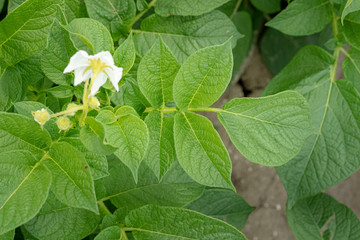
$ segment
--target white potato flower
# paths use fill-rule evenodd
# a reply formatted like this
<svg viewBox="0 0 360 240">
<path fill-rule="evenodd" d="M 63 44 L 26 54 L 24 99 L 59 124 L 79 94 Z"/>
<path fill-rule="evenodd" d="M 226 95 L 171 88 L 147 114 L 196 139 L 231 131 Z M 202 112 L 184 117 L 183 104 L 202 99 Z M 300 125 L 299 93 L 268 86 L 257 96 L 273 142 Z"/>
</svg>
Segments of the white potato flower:
<svg viewBox="0 0 360 240">
<path fill-rule="evenodd" d="M 109 51 L 105 51 L 101 52 L 94 55 L 88 55 L 86 51 L 80 50 L 70 58 L 70 61 L 67 67 L 65 68 L 64 73 L 68 73 L 74 71 L 75 78 L 74 83 L 75 86 L 81 83 L 86 81 L 90 78 L 93 78 L 90 84 L 90 96 L 94 96 L 102 85 L 106 83 L 107 77 L 113 85 L 118 92 L 119 90 L 118 83 L 122 76 L 123 69 L 119 67 L 115 66 L 113 58 Z"/>
</svg>

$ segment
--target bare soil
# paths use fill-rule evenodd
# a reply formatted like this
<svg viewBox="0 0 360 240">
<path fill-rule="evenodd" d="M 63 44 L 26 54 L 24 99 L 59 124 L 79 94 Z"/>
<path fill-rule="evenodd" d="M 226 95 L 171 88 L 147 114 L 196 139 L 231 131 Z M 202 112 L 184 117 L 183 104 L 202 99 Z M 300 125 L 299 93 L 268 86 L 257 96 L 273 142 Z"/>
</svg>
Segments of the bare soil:
<svg viewBox="0 0 360 240">
<path fill-rule="evenodd" d="M 284 188 L 276 172 L 275 168 L 271 167 L 266 167 L 252 163 L 247 160 L 239 153 L 231 142 L 224 129 L 218 121 L 215 114 L 211 113 L 206 113 L 205 115 L 213 121 L 215 127 L 219 132 L 230 154 L 233 164 L 232 181 L 238 193 L 251 205 L 256 207 L 256 210 L 250 215 L 247 223 L 243 230 L 243 232 L 249 240 L 296 240 L 287 224 L 285 210 L 287 196 Z M 247 66 L 244 71 L 239 82 L 233 82 L 222 97 L 213 106 L 220 107 L 232 98 L 247 97 L 258 97 L 273 75 L 268 70 L 264 64 L 256 46 L 251 52 L 251 56 L 247 61 Z M 359 189 L 360 183 L 360 170 L 346 180 L 331 188 L 326 191 L 337 200 L 351 208 L 360 217 L 360 193 Z"/>
</svg>

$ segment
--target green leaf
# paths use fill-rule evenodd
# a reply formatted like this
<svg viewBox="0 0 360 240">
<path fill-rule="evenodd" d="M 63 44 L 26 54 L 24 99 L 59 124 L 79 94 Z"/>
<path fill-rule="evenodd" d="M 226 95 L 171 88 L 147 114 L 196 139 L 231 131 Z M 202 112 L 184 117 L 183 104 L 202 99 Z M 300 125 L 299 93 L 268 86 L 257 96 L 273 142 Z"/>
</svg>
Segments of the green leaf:
<svg viewBox="0 0 360 240">
<path fill-rule="evenodd" d="M 51 138 L 47 131 L 42 130 L 39 125 L 35 120 L 31 120 L 26 117 L 16 114 L 10 113 L 6 113 L 0 112 L 0 152 L 22 149 L 20 150 L 26 150 L 32 153 L 35 157 L 40 158 L 44 155 L 44 149 L 51 145 Z"/>
<path fill-rule="evenodd" d="M 158 34 L 162 39 L 176 57 L 179 63 L 183 63 L 187 57 L 199 49 L 210 46 L 224 43 L 226 41 L 231 37 L 232 46 L 236 46 L 236 42 L 241 36 L 237 31 L 230 19 L 224 14 L 219 11 L 213 11 L 213 12 L 203 15 L 195 17 L 186 17 L 174 16 L 163 18 L 157 15 L 152 15 L 143 20 L 141 24 L 141 30 L 134 37 L 135 46 L 138 52 L 142 57 L 152 47 L 157 38 Z"/>
<path fill-rule="evenodd" d="M 352 48 L 348 53 L 349 54 L 345 60 L 344 61 L 342 66 L 345 77 L 347 79 L 352 81 L 358 92 L 360 92 L 360 51 L 355 49 L 356 48 Z"/>
<path fill-rule="evenodd" d="M 82 154 L 68 143 L 64 142 L 52 144 L 49 153 L 49 159 L 45 164 L 49 168 L 53 175 L 53 181 L 52 190 L 55 194 L 56 198 L 65 204 L 72 207 L 88 209 L 98 214 L 98 209 L 95 194 L 93 180 L 89 170 L 86 169 L 87 164 Z"/>
<path fill-rule="evenodd" d="M 116 65 L 123 68 L 123 76 L 127 74 L 130 70 L 134 64 L 136 56 L 135 47 L 132 37 L 132 34 L 130 33 L 128 38 L 117 48 L 113 56 L 115 64 Z"/>
<path fill-rule="evenodd" d="M 308 101 L 310 106 L 312 118 L 312 123 L 316 130 L 316 133 L 307 139 L 300 153 L 288 163 L 278 168 L 277 171 L 287 191 L 288 197 L 288 206 L 292 207 L 297 200 L 303 198 L 314 195 L 334 185 L 354 173 L 360 166 L 360 160 L 358 157 L 358 152 L 360 148 L 360 118 L 359 114 L 360 98 L 359 94 L 355 89 L 353 84 L 348 80 L 343 80 L 331 81 L 330 70 L 334 60 L 327 52 L 318 47 L 310 46 L 302 49 L 286 67 L 269 84 L 264 93 L 265 94 L 272 94 L 287 89 L 294 89 L 301 93 Z"/>
<path fill-rule="evenodd" d="M 61 139 L 61 141 L 66 142 L 70 144 L 79 151 L 81 152 L 85 159 L 85 160 L 88 164 L 89 169 L 94 180 L 99 179 L 105 177 L 109 175 L 108 169 L 108 165 L 106 157 L 103 155 L 92 152 L 87 149 L 86 148 L 82 143 L 80 139 L 76 137 L 66 137 Z"/>
<path fill-rule="evenodd" d="M 237 149 L 250 161 L 267 166 L 278 166 L 287 162 L 297 155 L 301 149 L 305 141 L 313 132 L 313 128 L 311 124 L 310 110 L 305 98 L 295 91 L 286 91 L 273 96 L 261 98 L 249 98 L 233 99 L 223 106 L 223 110 L 218 113 L 219 120 L 226 130 L 229 135 L 231 140 Z"/>
<path fill-rule="evenodd" d="M 181 165 L 188 175 L 200 184 L 207 186 L 234 189 L 234 188 L 231 182 L 231 173 L 232 167 L 229 155 L 219 135 L 214 128 L 211 122 L 205 117 L 192 113 L 186 113 L 180 112 L 175 115 L 174 130 L 175 146 L 177 157 Z"/>
<path fill-rule="evenodd" d="M 118 119 L 119 118 L 126 115 L 130 114 L 134 114 L 133 115 L 138 117 L 139 116 L 135 109 L 130 106 L 125 106 L 127 105 L 119 107 L 116 111 L 115 114 L 115 115 Z"/>
<path fill-rule="evenodd" d="M 11 108 L 14 103 L 19 101 L 22 99 L 23 91 L 23 83 L 20 71 L 17 68 L 13 67 L 8 67 L 2 75 L 0 75 L 0 110 L 3 111 L 7 111 Z"/>
<path fill-rule="evenodd" d="M 24 3 L 27 0 L 9 0 L 8 3 L 8 8 L 7 6 L 8 13 L 12 12 L 15 9 L 20 5 Z"/>
<path fill-rule="evenodd" d="M 131 171 L 117 158 L 114 156 L 109 158 L 109 169 L 110 175 L 107 177 L 96 181 L 97 196 L 101 201 L 110 200 L 118 208 L 126 208 L 127 211 L 149 204 L 154 204 L 166 206 L 174 206 L 181 207 L 186 205 L 198 198 L 202 195 L 204 187 L 196 183 L 186 174 L 178 163 L 174 162 L 169 170 L 160 182 L 151 170 L 143 163 L 141 165 L 139 169 L 139 178 L 137 183 L 133 180 Z M 105 193 L 100 193 L 102 189 Z"/>
<path fill-rule="evenodd" d="M 138 69 L 137 78 L 139 86 L 141 91 L 150 103 L 155 107 L 165 106 L 165 103 L 173 100 L 173 82 L 178 71 L 180 66 L 174 56 L 160 38 L 159 38 L 152 47 L 142 59 L 139 65 Z"/>
<path fill-rule="evenodd" d="M 113 146 L 118 148 L 114 153 L 131 171 L 136 182 L 138 178 L 138 169 L 146 151 L 148 145 L 149 139 L 149 135 L 147 127 L 143 120 L 136 116 L 132 114 L 128 114 L 119 118 L 117 122 L 109 125 L 104 124 L 105 134 L 106 140 Z"/>
<path fill-rule="evenodd" d="M 86 126 L 82 127 L 80 131 L 80 139 L 84 145 L 89 151 L 102 155 L 108 155 L 113 153 L 116 149 L 116 148 L 107 142 L 105 140 L 105 133 L 104 128 L 101 123 L 97 121 L 93 118 L 91 117 L 87 117 L 86 122 Z"/>
<path fill-rule="evenodd" d="M 34 156 L 31 152 L 22 150 L 16 150 L 0 153 L 0 180 L 1 184 L 0 201 L 0 235 L 9 231 L 25 223 L 31 219 L 37 214 L 47 198 L 49 189 L 51 184 L 51 175 L 49 171 L 42 163 L 46 156 L 46 155 L 40 158 Z"/>
<path fill-rule="evenodd" d="M 233 74 L 234 74 L 241 70 L 241 65 L 242 67 L 243 62 L 248 55 L 252 42 L 253 35 L 253 31 L 251 15 L 247 12 L 245 11 L 241 11 L 236 13 L 232 19 L 233 22 L 239 32 L 240 33 L 244 35 L 244 37 L 239 39 L 234 49 L 233 50 L 233 57 L 234 61 Z"/>
<path fill-rule="evenodd" d="M 174 119 L 172 116 L 164 117 L 164 114 L 158 111 L 153 111 L 146 117 L 145 122 L 149 130 L 149 145 L 146 153 L 144 157 L 144 161 L 160 180 L 168 170 L 174 161 L 176 156 L 174 144 L 173 127 L 174 123 Z"/>
<path fill-rule="evenodd" d="M 341 20 L 343 24 L 343 22 L 345 17 L 349 14 L 353 12 L 358 11 L 360 10 L 360 2 L 355 0 L 356 1 L 351 0 L 347 0 L 347 2 L 341 15 Z"/>
<path fill-rule="evenodd" d="M 360 239 L 360 222 L 357 216 L 346 206 L 338 202 L 330 196 L 321 193 L 313 197 L 301 200 L 296 203 L 293 208 L 287 210 L 287 216 L 288 222 L 294 234 L 297 239 L 312 239 L 316 240 L 333 239 L 355 240 Z M 326 231 L 327 233 L 328 231 L 331 237 L 325 238 Z"/>
<path fill-rule="evenodd" d="M 190 210 L 171 207 L 163 207 L 150 205 L 131 211 L 126 218 L 126 226 L 130 228 L 135 239 L 208 239 L 206 240 L 231 239 L 246 240 L 246 238 L 243 234 L 233 227 L 221 221 Z"/>
<path fill-rule="evenodd" d="M 230 0 L 214 0 L 210 1 L 206 0 L 199 0 L 195 1 L 179 0 L 175 1 L 171 0 L 157 0 L 155 7 L 156 14 L 166 17 L 171 15 L 194 16 L 203 15 L 201 14 L 207 13 L 219 7 Z"/>
<path fill-rule="evenodd" d="M 294 36 L 299 36 L 308 35 L 319 32 L 325 28 L 328 23 L 330 23 L 332 15 L 331 6 L 330 2 L 327 0 L 297 0 L 290 3 L 286 9 L 282 11 L 274 18 L 270 21 L 266 23 L 266 26 L 274 28 L 286 34 Z"/>
<path fill-rule="evenodd" d="M 59 86 L 53 87 L 47 90 L 47 92 L 54 96 L 54 97 L 59 98 L 68 98 L 73 96 L 74 94 L 74 88 L 70 86 L 66 86 L 62 85 L 64 86 Z"/>
<path fill-rule="evenodd" d="M 16 112 L 29 118 L 34 122 L 34 118 L 32 114 L 33 111 L 41 110 L 43 108 L 48 110 L 49 114 L 53 114 L 52 110 L 47 109 L 47 107 L 41 103 L 37 102 L 29 101 L 24 101 L 20 102 L 14 103 L 14 108 Z M 51 136 L 53 140 L 57 139 L 60 137 L 59 130 L 56 123 L 56 118 L 52 118 L 47 122 L 45 123 L 44 128 L 48 131 Z"/>
<path fill-rule="evenodd" d="M 175 104 L 181 109 L 201 107 L 208 107 L 214 103 L 223 93 L 226 89 L 231 79 L 233 62 L 232 51 L 230 42 L 224 43 L 226 44 L 205 48 L 200 50 L 191 55 L 182 65 L 174 81 L 173 89 Z"/>
<path fill-rule="evenodd" d="M 13 240 L 15 236 L 15 230 L 11 230 L 3 234 L 0 234 L 0 240 Z M 0 7 L 0 12 L 1 10 L 1 5 Z M 0 2 L 1 4 L 1 0 Z"/>
<path fill-rule="evenodd" d="M 0 12 L 1 12 L 4 6 L 5 0 L 0 0 Z M 3 237 L 4 239 L 6 238 L 4 237 Z M 9 235 L 10 235 L 10 234 L 9 233 Z"/>
<path fill-rule="evenodd" d="M 359 36 L 360 26 L 360 11 L 356 11 L 358 12 L 354 12 L 347 15 L 344 20 L 344 25 L 342 29 L 344 35 L 349 44 L 358 49 L 359 51 L 360 49 L 360 40 Z"/>
<path fill-rule="evenodd" d="M 274 29 L 268 28 L 265 32 L 261 40 L 261 52 L 262 58 L 269 69 L 273 74 L 278 74 L 290 61 L 301 48 L 307 45 L 313 44 L 321 46 L 332 37 L 333 33 L 330 25 L 321 32 L 313 35 L 307 36 L 303 36 L 297 37 L 286 35 Z"/>
<path fill-rule="evenodd" d="M 246 222 L 249 215 L 255 208 L 248 205 L 244 199 L 238 194 L 228 190 L 220 189 L 207 189 L 201 197 L 188 205 L 186 208 L 190 209 L 215 218 L 225 221 L 240 230 L 243 228 Z"/>
<path fill-rule="evenodd" d="M 87 210 L 70 207 L 62 203 L 55 198 L 54 194 L 50 194 L 49 197 L 36 217 L 24 225 L 27 231 L 34 236 L 39 239 L 55 240 L 62 239 L 82 239 L 92 233 L 98 225 L 100 221 L 100 216 L 93 213 Z"/>
<path fill-rule="evenodd" d="M 250 0 L 251 3 L 259 10 L 266 13 L 273 13 L 277 12 L 281 10 L 281 0 Z"/>
<path fill-rule="evenodd" d="M 117 121 L 117 117 L 112 111 L 108 110 L 103 110 L 101 111 L 100 111 L 98 115 L 97 115 L 95 119 L 99 122 L 105 124 L 112 124 L 116 122 Z"/>
<path fill-rule="evenodd" d="M 85 3 L 81 0 L 65 0 L 64 8 L 63 9 L 63 13 L 66 18 L 66 22 L 70 22 L 76 18 L 81 18 L 88 17 L 87 14 Z"/>
<path fill-rule="evenodd" d="M 75 54 L 76 49 L 70 39 L 69 33 L 65 30 L 63 28 L 58 21 L 55 21 L 50 31 L 48 47 L 42 52 L 41 61 L 41 68 L 46 76 L 53 82 L 60 85 L 69 85 L 73 77 L 70 77 L 70 74 L 67 75 L 63 73 L 70 60 L 71 56 Z"/>
<path fill-rule="evenodd" d="M 86 7 L 90 17 L 100 22 L 107 27 L 107 29 L 111 32 L 112 36 L 115 40 L 119 39 L 122 34 L 127 33 L 129 29 L 129 25 L 135 16 L 136 12 L 136 8 L 134 0 L 99 0 L 95 1 L 91 0 L 85 0 Z"/>
<path fill-rule="evenodd" d="M 75 19 L 65 26 L 64 27 L 72 36 L 71 40 L 72 40 L 74 44 L 78 49 L 83 47 L 79 43 L 78 39 L 80 39 L 94 54 L 103 51 L 108 51 L 113 52 L 114 48 L 112 39 L 110 33 L 103 24 L 95 20 L 87 18 L 82 18 L 80 19 Z"/>
<path fill-rule="evenodd" d="M 0 58 L 9 65 L 13 65 L 20 61 L 25 59 L 43 50 L 47 44 L 48 35 L 56 13 L 57 9 L 62 2 L 57 0 L 50 0 L 46 1 L 40 0 L 28 0 L 15 10 L 7 15 L 7 17 L 0 22 Z"/>
<path fill-rule="evenodd" d="M 119 226 L 111 226 L 101 231 L 94 239 L 95 240 L 117 240 L 121 239 L 121 231 Z"/>
</svg>

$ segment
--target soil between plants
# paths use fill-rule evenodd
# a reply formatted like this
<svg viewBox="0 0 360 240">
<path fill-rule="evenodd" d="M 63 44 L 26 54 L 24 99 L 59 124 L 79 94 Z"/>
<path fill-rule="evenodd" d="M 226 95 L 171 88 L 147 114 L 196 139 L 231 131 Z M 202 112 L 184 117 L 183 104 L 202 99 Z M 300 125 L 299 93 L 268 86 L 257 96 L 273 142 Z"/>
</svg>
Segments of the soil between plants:
<svg viewBox="0 0 360 240">
<path fill-rule="evenodd" d="M 231 142 L 226 132 L 217 119 L 216 114 L 212 113 L 201 113 L 209 118 L 213 122 L 229 152 L 233 164 L 232 179 L 234 185 L 238 193 L 251 205 L 257 208 L 250 216 L 242 232 L 246 235 L 249 240 L 296 240 L 293 235 L 286 220 L 285 210 L 287 195 L 278 175 L 274 167 L 266 167 L 250 162 L 240 154 Z M 245 97 L 259 97 L 262 91 L 271 79 L 272 75 L 264 64 L 256 47 L 252 49 L 249 59 L 247 59 L 247 66 L 241 75 L 241 79 L 235 81 L 231 84 L 223 95 L 213 106 L 220 107 L 233 98 Z M 344 181 L 330 188 L 326 192 L 342 203 L 350 207 L 360 218 L 360 171 L 357 172 Z"/>
</svg>

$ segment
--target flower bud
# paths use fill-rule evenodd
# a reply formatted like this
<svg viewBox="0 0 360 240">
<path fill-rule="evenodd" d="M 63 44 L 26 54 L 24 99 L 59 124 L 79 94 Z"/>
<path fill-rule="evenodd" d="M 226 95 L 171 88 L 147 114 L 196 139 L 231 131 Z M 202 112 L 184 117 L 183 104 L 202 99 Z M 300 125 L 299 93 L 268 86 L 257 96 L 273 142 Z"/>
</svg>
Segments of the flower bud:
<svg viewBox="0 0 360 240">
<path fill-rule="evenodd" d="M 72 127 L 72 123 L 69 118 L 65 117 L 66 116 L 62 116 L 58 118 L 56 123 L 57 123 L 58 128 L 61 130 L 67 131 L 68 130 Z"/>
<path fill-rule="evenodd" d="M 69 116 L 73 116 L 76 114 L 74 113 L 78 111 L 78 108 L 80 106 L 74 103 L 69 103 L 66 109 L 67 110 L 72 111 L 73 109 L 73 113 L 66 114 Z"/>
<path fill-rule="evenodd" d="M 92 108 L 95 109 L 99 108 L 100 104 L 100 103 L 96 97 L 90 97 L 88 101 L 89 108 L 90 107 Z"/>
<path fill-rule="evenodd" d="M 46 109 L 42 108 L 43 109 L 33 112 L 32 113 L 33 116 L 35 121 L 39 123 L 41 126 L 41 127 L 50 119 L 50 115 Z"/>
</svg>

